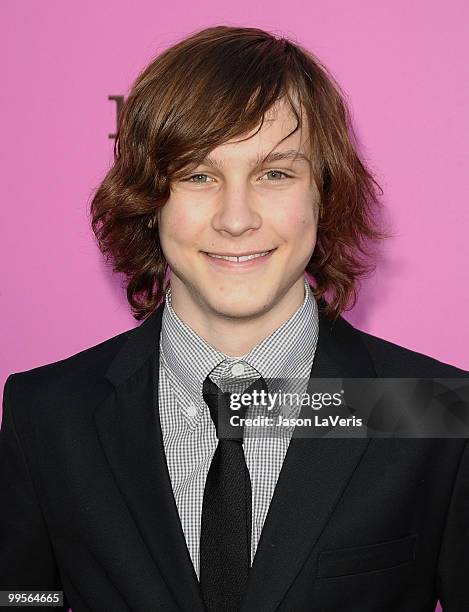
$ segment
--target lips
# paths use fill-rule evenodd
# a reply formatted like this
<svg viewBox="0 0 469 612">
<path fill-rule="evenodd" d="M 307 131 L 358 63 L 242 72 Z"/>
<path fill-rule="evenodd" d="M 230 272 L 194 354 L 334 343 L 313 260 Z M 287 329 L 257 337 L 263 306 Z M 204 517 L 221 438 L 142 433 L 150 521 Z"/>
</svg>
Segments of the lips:
<svg viewBox="0 0 469 612">
<path fill-rule="evenodd" d="M 246 273 L 257 270 L 262 270 L 270 260 L 277 248 L 266 251 L 246 253 L 242 255 L 236 255 L 232 253 L 214 253 L 202 252 L 203 256 L 209 264 L 212 270 L 224 273 Z"/>
<path fill-rule="evenodd" d="M 207 252 L 206 254 L 210 257 L 217 259 L 222 259 L 228 261 L 239 263 L 244 261 L 248 261 L 254 259 L 268 255 L 274 249 L 266 251 L 247 255 L 233 256 L 235 255 L 221 255 Z"/>
</svg>

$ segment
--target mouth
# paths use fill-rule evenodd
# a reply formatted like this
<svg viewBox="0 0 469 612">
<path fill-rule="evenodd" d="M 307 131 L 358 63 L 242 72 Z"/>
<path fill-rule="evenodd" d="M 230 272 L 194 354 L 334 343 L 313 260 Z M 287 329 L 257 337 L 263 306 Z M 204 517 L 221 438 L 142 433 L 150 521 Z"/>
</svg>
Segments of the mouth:
<svg viewBox="0 0 469 612">
<path fill-rule="evenodd" d="M 209 261 L 215 265 L 233 269 L 249 269 L 267 260 L 276 249 L 276 248 L 268 250 L 256 252 L 235 254 L 233 253 L 219 253 L 203 252 L 203 254 Z"/>
<path fill-rule="evenodd" d="M 226 254 L 218 254 L 206 252 L 204 253 L 209 256 L 209 257 L 223 259 L 227 261 L 239 262 L 248 261 L 259 257 L 263 257 L 271 253 L 274 249 L 270 250 L 261 252 L 245 254 L 236 255 Z"/>
</svg>

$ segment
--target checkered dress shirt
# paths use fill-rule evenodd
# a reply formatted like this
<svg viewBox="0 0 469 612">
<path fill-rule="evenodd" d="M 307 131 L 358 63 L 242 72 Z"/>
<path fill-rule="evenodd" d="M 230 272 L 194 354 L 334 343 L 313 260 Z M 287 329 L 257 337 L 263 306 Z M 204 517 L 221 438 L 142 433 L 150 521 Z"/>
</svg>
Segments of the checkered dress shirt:
<svg viewBox="0 0 469 612">
<path fill-rule="evenodd" d="M 203 495 L 206 478 L 218 441 L 210 414 L 202 395 L 202 386 L 207 375 L 223 389 L 222 380 L 229 380 L 240 376 L 250 378 L 303 379 L 305 386 L 310 374 L 318 337 L 318 310 L 316 301 L 305 278 L 304 282 L 305 294 L 304 301 L 291 318 L 242 357 L 228 357 L 206 342 L 179 317 L 171 306 L 171 289 L 166 292 L 160 340 L 160 358 L 158 390 L 160 419 L 165 453 L 173 491 L 187 545 L 197 576 L 199 576 L 199 542 Z M 252 513 L 251 562 L 254 557 L 267 513 L 290 440 L 293 428 L 288 428 L 286 436 L 245 437 L 243 446 L 252 486 Z"/>
</svg>

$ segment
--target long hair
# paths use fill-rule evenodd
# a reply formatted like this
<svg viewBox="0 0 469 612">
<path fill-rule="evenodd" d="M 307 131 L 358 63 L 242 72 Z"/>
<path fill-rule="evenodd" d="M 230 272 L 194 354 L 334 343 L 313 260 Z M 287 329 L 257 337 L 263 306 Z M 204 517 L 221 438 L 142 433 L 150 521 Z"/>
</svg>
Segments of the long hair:
<svg viewBox="0 0 469 612">
<path fill-rule="evenodd" d="M 140 321 L 150 315 L 162 299 L 167 286 L 166 274 L 168 266 L 160 245 L 157 223 L 157 212 L 169 198 L 172 180 L 185 170 L 200 163 L 212 149 L 229 140 L 248 134 L 262 123 L 266 112 L 281 98 L 287 100 L 297 120 L 297 130 L 306 115 L 312 149 L 313 174 L 320 196 L 317 243 L 305 271 L 313 278 L 313 293 L 317 299 L 323 298 L 325 316 L 335 318 L 356 302 L 358 279 L 373 269 L 373 244 L 386 236 L 377 223 L 380 188 L 355 149 L 349 112 L 339 86 L 318 59 L 305 49 L 289 40 L 258 29 L 219 26 L 205 29 L 179 42 L 156 57 L 137 78 L 121 111 L 114 151 L 114 163 L 95 193 L 90 208 L 92 228 L 102 252 L 115 271 L 125 275 L 128 300 L 135 318 Z"/>
</svg>

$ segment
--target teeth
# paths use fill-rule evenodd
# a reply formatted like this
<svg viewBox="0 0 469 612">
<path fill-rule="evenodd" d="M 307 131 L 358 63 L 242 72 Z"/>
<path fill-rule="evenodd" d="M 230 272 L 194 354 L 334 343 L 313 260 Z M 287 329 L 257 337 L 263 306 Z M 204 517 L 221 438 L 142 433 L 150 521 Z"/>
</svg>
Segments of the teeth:
<svg viewBox="0 0 469 612">
<path fill-rule="evenodd" d="M 271 251 L 267 251 L 265 252 L 256 254 L 237 257 L 235 256 L 226 256 L 218 255 L 207 253 L 210 257 L 225 259 L 226 260 L 236 262 L 240 262 L 245 261 L 263 256 L 264 256 L 270 252 Z"/>
</svg>

